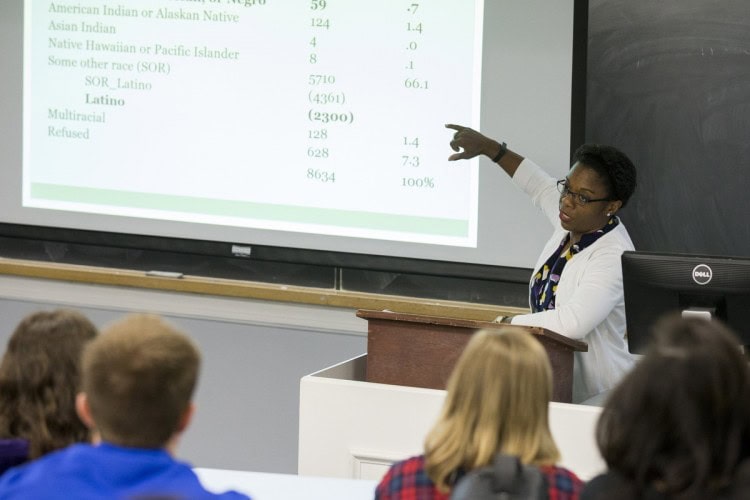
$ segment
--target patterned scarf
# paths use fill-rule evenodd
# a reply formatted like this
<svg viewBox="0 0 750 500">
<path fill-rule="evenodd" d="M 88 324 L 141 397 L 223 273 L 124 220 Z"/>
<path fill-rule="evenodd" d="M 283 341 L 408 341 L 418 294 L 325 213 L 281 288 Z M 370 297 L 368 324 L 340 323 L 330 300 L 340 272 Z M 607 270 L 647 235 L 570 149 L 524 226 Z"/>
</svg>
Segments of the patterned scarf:
<svg viewBox="0 0 750 500">
<path fill-rule="evenodd" d="M 615 216 L 602 228 L 596 231 L 582 235 L 580 241 L 572 246 L 563 254 L 562 251 L 569 241 L 570 233 L 566 234 L 557 248 L 542 266 L 540 270 L 534 275 L 530 291 L 530 301 L 532 312 L 538 312 L 555 309 L 555 301 L 558 282 L 566 264 L 573 256 L 592 244 L 605 234 L 609 232 L 619 225 L 619 218 Z"/>
</svg>

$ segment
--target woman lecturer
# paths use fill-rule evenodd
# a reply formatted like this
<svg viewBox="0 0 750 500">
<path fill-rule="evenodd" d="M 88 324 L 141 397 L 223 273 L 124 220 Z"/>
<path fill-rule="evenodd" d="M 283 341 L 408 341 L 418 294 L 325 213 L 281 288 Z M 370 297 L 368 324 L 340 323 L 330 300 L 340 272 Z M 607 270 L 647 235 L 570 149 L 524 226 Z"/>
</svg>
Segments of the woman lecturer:
<svg viewBox="0 0 750 500">
<path fill-rule="evenodd" d="M 449 157 L 450 161 L 473 158 L 483 153 L 497 163 L 545 214 L 553 224 L 555 230 L 537 260 L 530 282 L 530 299 L 531 313 L 497 319 L 503 322 L 521 325 L 542 327 L 588 344 L 588 352 L 575 352 L 573 402 L 583 402 L 592 398 L 601 399 L 606 392 L 614 387 L 635 362 L 627 347 L 625 313 L 622 279 L 621 253 L 635 249 L 625 227 L 616 214 L 627 202 L 636 187 L 636 173 L 634 165 L 622 152 L 611 146 L 583 145 L 574 154 L 573 165 L 564 179 L 556 180 L 531 161 L 506 148 L 505 143 L 500 143 L 470 128 L 449 124 L 445 126 L 455 131 L 450 145 L 456 153 Z"/>
</svg>

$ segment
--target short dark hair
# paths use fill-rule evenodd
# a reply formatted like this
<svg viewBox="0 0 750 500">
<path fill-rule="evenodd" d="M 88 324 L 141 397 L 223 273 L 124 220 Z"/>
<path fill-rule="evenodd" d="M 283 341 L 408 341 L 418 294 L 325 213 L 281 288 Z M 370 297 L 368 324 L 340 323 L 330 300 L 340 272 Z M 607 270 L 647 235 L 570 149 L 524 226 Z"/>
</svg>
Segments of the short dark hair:
<svg viewBox="0 0 750 500">
<path fill-rule="evenodd" d="M 611 471 L 624 477 L 633 487 L 634 499 L 656 483 L 668 498 L 715 498 L 718 487 L 729 484 L 738 465 L 750 452 L 750 374 L 747 361 L 739 349 L 739 339 L 719 322 L 670 316 L 661 320 L 654 328 L 654 340 L 643 358 L 610 395 L 597 425 L 597 442 L 603 457 Z"/>
<path fill-rule="evenodd" d="M 39 311 L 26 316 L 16 328 L 9 341 L 0 366 L 0 438 L 18 438 L 27 439 L 29 443 L 29 458 L 33 459 L 76 442 L 84 442 L 90 438 L 89 431 L 79 418 L 75 408 L 75 398 L 80 386 L 80 360 L 84 345 L 96 337 L 97 329 L 89 319 L 75 310 L 60 309 L 52 311 Z"/>
<path fill-rule="evenodd" d="M 144 448 L 162 448 L 178 429 L 181 420 L 191 401 L 197 381 L 201 354 L 189 338 L 159 316 L 143 314 L 132 314 L 103 330 L 102 334 L 85 348 L 82 363 L 82 390 L 86 395 L 93 420 L 103 440 L 121 446 Z"/>
<path fill-rule="evenodd" d="M 573 157 L 573 164 L 580 163 L 596 171 L 605 183 L 611 197 L 622 202 L 622 206 L 625 206 L 635 190 L 637 182 L 636 170 L 634 164 L 623 152 L 612 146 L 593 144 L 584 144 L 577 149 Z"/>
</svg>

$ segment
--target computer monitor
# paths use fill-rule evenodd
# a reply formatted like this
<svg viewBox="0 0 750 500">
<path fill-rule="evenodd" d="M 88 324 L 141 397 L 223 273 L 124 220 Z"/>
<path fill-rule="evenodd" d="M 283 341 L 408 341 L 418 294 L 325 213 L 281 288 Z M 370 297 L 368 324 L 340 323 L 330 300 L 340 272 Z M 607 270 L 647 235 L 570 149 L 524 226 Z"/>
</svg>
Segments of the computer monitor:
<svg viewBox="0 0 750 500">
<path fill-rule="evenodd" d="M 750 346 L 750 258 L 721 257 L 668 253 L 629 251 L 622 254 L 622 265 L 628 345 L 630 353 L 642 353 L 649 342 L 652 327 L 658 318 L 669 312 L 680 312 L 683 316 L 694 315 L 721 320 L 739 336 L 742 345 Z"/>
</svg>

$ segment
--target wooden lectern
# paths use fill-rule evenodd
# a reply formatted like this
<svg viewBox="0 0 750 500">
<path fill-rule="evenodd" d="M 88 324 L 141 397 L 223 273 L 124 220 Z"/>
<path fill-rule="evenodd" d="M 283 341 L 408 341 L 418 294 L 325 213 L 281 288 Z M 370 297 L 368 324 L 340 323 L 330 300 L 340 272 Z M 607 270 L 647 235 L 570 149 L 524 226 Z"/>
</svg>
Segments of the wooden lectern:
<svg viewBox="0 0 750 500">
<path fill-rule="evenodd" d="M 384 311 L 358 310 L 356 316 L 368 320 L 368 348 L 366 381 L 371 382 L 438 389 L 444 389 L 448 378 L 460 354 L 473 333 L 483 328 L 501 328 L 507 325 L 490 322 Z M 518 327 L 526 329 L 535 336 L 544 347 L 549 357 L 553 373 L 553 401 L 570 403 L 572 399 L 573 365 L 573 351 L 588 351 L 587 344 L 539 327 Z"/>
</svg>

